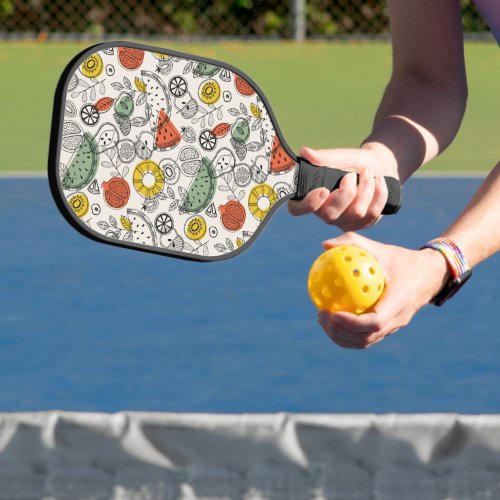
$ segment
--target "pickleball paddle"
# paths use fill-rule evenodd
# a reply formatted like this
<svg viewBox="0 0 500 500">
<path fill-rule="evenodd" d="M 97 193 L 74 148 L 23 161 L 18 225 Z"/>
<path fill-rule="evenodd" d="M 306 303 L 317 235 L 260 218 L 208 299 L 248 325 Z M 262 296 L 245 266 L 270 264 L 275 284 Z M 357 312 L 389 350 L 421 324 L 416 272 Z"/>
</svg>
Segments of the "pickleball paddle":
<svg viewBox="0 0 500 500">
<path fill-rule="evenodd" d="M 334 191 L 347 171 L 313 165 L 293 153 L 284 140 L 266 97 L 254 82 L 242 72 L 228 64 L 204 58 L 130 42 L 107 42 L 90 47 L 76 56 L 65 69 L 57 86 L 53 116 L 48 170 L 52 194 L 63 216 L 80 232 L 96 241 L 178 257 L 204 261 L 222 260 L 238 254 L 252 243 L 276 209 L 288 199 L 303 199 L 310 190 L 323 186 Z M 400 207 L 401 187 L 397 179 L 386 177 L 389 195 L 383 214 L 395 213 Z"/>
</svg>

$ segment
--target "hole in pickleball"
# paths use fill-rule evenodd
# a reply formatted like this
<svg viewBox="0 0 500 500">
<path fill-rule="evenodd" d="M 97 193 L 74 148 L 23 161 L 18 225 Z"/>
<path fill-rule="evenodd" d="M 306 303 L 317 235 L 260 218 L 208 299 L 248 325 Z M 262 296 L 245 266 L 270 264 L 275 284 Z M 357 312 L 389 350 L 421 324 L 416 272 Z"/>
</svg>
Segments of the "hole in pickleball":
<svg viewBox="0 0 500 500">
<path fill-rule="evenodd" d="M 327 299 L 331 297 L 331 291 L 329 287 L 325 285 L 322 289 L 322 295 Z"/>
<path fill-rule="evenodd" d="M 359 277 L 360 275 L 360 271 L 358 269 L 354 269 L 352 272 L 353 276 L 355 277 Z"/>
<path fill-rule="evenodd" d="M 314 281 L 317 282 L 321 279 L 321 272 L 318 271 L 314 273 L 313 278 Z"/>
<path fill-rule="evenodd" d="M 341 305 L 338 303 L 334 303 L 333 305 L 333 309 L 339 311 L 337 310 L 341 310 Z"/>
<path fill-rule="evenodd" d="M 348 262 L 352 261 L 352 257 L 350 256 L 345 256 L 344 259 L 344 261 Z"/>
<path fill-rule="evenodd" d="M 358 306 L 356 309 L 356 314 L 361 314 L 365 309 L 364 307 Z"/>
<path fill-rule="evenodd" d="M 366 257 L 366 253 L 362 252 L 359 252 L 359 255 L 362 257 Z"/>
<path fill-rule="evenodd" d="M 338 277 L 334 280 L 334 284 L 339 287 L 343 286 L 344 284 L 344 279 L 340 277 Z"/>
<path fill-rule="evenodd" d="M 381 291 L 382 287 L 381 283 L 380 285 L 379 283 L 377 290 L 380 291 Z"/>
<path fill-rule="evenodd" d="M 368 293 L 369 289 L 369 286 L 365 285 L 362 289 L 363 293 Z"/>
<path fill-rule="evenodd" d="M 330 264 L 327 266 L 327 270 L 330 272 L 334 272 L 335 268 L 336 267 L 332 264 Z"/>
<path fill-rule="evenodd" d="M 350 297 L 347 295 L 343 295 L 342 298 L 342 302 L 345 304 L 349 304 L 351 301 Z"/>
<path fill-rule="evenodd" d="M 375 269 L 372 267 L 370 267 L 369 270 L 370 274 L 374 275 L 375 273 Z"/>
</svg>

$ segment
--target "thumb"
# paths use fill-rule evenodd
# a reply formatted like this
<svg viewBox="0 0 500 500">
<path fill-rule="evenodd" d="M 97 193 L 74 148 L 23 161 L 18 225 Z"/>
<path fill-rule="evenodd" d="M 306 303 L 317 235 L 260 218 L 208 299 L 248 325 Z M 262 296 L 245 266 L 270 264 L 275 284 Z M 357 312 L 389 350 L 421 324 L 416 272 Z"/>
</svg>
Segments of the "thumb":
<svg viewBox="0 0 500 500">
<path fill-rule="evenodd" d="M 347 245 L 353 245 L 365 248 L 366 250 L 370 251 L 372 241 L 354 232 L 350 231 L 343 234 L 335 238 L 333 238 L 323 241 L 322 246 L 327 250 L 334 247 L 338 246 Z"/>
<path fill-rule="evenodd" d="M 322 149 L 316 150 L 306 147 L 302 147 L 299 152 L 300 156 L 301 156 L 313 164 L 319 166 L 324 166 L 340 168 L 348 168 L 354 171 L 358 171 L 362 165 L 362 154 L 359 150 L 353 149 L 335 148 L 337 149 Z"/>
</svg>

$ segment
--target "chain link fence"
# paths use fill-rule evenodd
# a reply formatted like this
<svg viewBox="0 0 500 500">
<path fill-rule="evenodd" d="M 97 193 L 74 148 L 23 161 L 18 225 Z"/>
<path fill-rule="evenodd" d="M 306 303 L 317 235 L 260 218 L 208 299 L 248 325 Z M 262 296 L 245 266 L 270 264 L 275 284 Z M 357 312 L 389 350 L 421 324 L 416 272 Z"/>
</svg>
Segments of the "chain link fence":
<svg viewBox="0 0 500 500">
<path fill-rule="evenodd" d="M 166 37 L 204 38 L 211 37 L 247 38 L 251 37 L 289 39 L 320 38 L 330 39 L 346 36 L 384 36 L 388 34 L 388 20 L 385 13 L 385 1 L 373 0 L 204 0 L 126 0 L 0 0 L 0 37 L 6 38 L 29 37 L 47 38 L 74 37 L 108 37 L 120 35 L 149 38 Z M 464 28 L 467 32 L 486 33 L 488 29 L 471 0 L 461 0 Z"/>
</svg>

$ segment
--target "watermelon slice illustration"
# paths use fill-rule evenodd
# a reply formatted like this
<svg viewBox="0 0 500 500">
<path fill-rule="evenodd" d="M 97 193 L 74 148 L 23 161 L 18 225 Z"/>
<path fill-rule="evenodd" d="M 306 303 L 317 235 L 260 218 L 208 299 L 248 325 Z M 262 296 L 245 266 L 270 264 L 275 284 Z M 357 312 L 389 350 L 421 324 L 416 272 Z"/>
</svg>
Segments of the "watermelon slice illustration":
<svg viewBox="0 0 500 500">
<path fill-rule="evenodd" d="M 167 117 L 171 116 L 171 104 L 169 95 L 165 84 L 159 76 L 147 71 L 141 71 L 142 79 L 146 87 L 147 99 L 147 104 L 149 105 L 151 112 L 150 122 L 151 130 L 155 131 L 158 125 L 163 122 L 160 118 L 160 114 L 163 110 Z"/>
<path fill-rule="evenodd" d="M 271 152 L 270 173 L 273 174 L 281 174 L 285 173 L 295 166 L 295 162 L 288 154 L 284 149 L 279 140 L 277 135 L 275 135 Z"/>
<path fill-rule="evenodd" d="M 152 224 L 146 216 L 145 214 L 137 210 L 132 209 L 128 209 L 127 214 L 132 226 L 132 240 L 134 243 L 152 246 L 156 246 L 156 235 Z"/>
<path fill-rule="evenodd" d="M 96 173 L 98 165 L 99 155 L 96 143 L 92 135 L 86 132 L 83 137 L 80 145 L 74 154 L 63 176 L 62 183 L 63 188 L 68 189 L 81 189 L 92 181 Z"/>
<path fill-rule="evenodd" d="M 215 171 L 211 162 L 208 158 L 203 157 L 201 166 L 199 170 L 190 185 L 187 191 L 184 199 L 180 207 L 180 211 L 191 213 L 198 213 L 205 209 L 212 201 L 215 193 L 216 181 Z"/>
<path fill-rule="evenodd" d="M 159 115 L 156 131 L 154 148 L 160 150 L 165 150 L 173 148 L 178 145 L 181 139 L 181 135 L 175 126 L 169 118 L 165 112 L 165 110 L 161 109 Z"/>
</svg>

